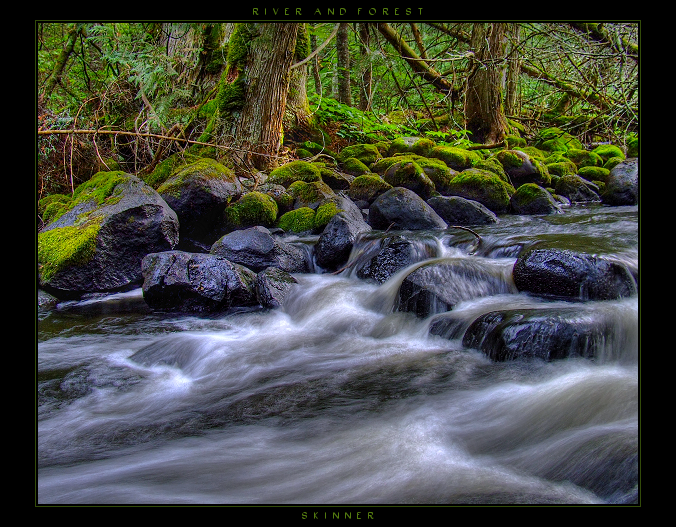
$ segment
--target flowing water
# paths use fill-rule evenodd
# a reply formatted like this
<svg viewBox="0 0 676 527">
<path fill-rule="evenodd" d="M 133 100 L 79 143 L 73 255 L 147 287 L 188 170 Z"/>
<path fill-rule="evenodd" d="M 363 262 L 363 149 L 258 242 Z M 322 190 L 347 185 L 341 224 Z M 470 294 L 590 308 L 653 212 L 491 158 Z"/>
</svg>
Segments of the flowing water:
<svg viewBox="0 0 676 527">
<path fill-rule="evenodd" d="M 423 318 L 393 309 L 402 273 L 381 284 L 357 278 L 357 271 L 377 243 L 378 236 L 365 237 L 355 248 L 350 266 L 339 274 L 295 274 L 298 282 L 282 308 L 275 310 L 237 310 L 207 317 L 152 312 L 144 303 L 141 290 L 60 304 L 55 310 L 37 312 L 37 504 L 614 504 L 639 502 L 639 354 L 638 294 L 621 300 L 575 303 L 545 301 L 515 291 L 510 272 L 519 250 L 538 241 L 592 253 L 623 262 L 638 275 L 638 207 L 571 207 L 563 216 L 503 216 L 498 224 L 474 228 L 482 242 L 465 230 L 405 234 L 434 250 L 434 258 L 461 260 L 469 267 L 498 278 L 504 286 L 491 291 L 479 288 L 470 271 L 454 278 L 466 294 L 451 312 L 467 325 L 480 314 L 497 309 L 574 305 L 586 317 L 604 316 L 614 321 L 606 343 L 593 359 L 490 361 L 482 352 L 462 346 L 462 339 L 430 335 L 429 326 L 438 314 Z"/>
</svg>

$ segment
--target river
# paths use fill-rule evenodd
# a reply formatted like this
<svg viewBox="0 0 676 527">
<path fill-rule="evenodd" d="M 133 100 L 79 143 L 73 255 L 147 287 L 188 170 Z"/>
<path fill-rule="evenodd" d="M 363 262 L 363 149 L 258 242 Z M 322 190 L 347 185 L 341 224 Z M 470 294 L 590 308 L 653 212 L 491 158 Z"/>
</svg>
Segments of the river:
<svg viewBox="0 0 676 527">
<path fill-rule="evenodd" d="M 392 309 L 397 276 L 382 284 L 356 278 L 359 250 L 368 247 L 368 238 L 354 248 L 355 259 L 343 272 L 294 275 L 299 281 L 280 310 L 241 309 L 208 317 L 151 312 L 139 290 L 60 303 L 56 309 L 37 311 L 36 494 L 37 504 L 133 504 L 344 505 L 639 504 L 639 297 L 580 303 L 542 300 L 514 290 L 509 273 L 520 249 L 537 241 L 588 252 L 626 263 L 638 275 L 639 247 L 639 207 L 570 207 L 564 214 L 544 216 L 501 216 L 498 224 L 472 227 L 482 240 L 461 229 L 414 234 L 437 246 L 435 257 L 462 259 L 503 278 L 506 287 L 496 293 L 473 293 L 471 277 L 465 277 L 468 295 L 451 313 L 468 322 L 494 309 L 570 304 L 584 316 L 613 317 L 612 333 L 593 359 L 491 361 L 480 351 L 462 346 L 462 338 L 446 338 L 428 332 L 436 314 L 424 318 Z"/>
</svg>

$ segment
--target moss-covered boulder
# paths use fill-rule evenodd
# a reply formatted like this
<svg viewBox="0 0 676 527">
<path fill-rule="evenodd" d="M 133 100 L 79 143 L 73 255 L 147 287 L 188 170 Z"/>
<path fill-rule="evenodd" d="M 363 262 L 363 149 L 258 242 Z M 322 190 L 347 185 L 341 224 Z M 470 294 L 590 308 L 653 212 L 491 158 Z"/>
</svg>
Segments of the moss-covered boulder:
<svg viewBox="0 0 676 527">
<path fill-rule="evenodd" d="M 354 175 L 346 173 L 336 169 L 324 166 L 325 167 L 319 167 L 322 181 L 328 185 L 333 191 L 348 190 L 355 177 Z M 370 172 L 368 169 L 366 173 Z"/>
<path fill-rule="evenodd" d="M 535 183 L 539 185 L 546 186 L 552 182 L 546 165 L 543 160 L 539 160 L 520 150 L 502 150 L 496 154 L 496 158 L 502 165 L 510 180 L 514 187 L 527 183 Z"/>
<path fill-rule="evenodd" d="M 553 162 L 546 164 L 550 176 L 557 176 L 572 175 L 577 173 L 577 166 L 570 160 L 566 159 L 561 161 Z"/>
<path fill-rule="evenodd" d="M 411 153 L 427 157 L 429 157 L 433 149 L 437 146 L 435 142 L 427 138 L 414 137 L 408 136 L 403 136 L 397 138 L 391 142 L 387 152 L 388 156 L 393 156 L 399 153 Z"/>
<path fill-rule="evenodd" d="M 628 158 L 639 157 L 639 138 L 636 136 L 631 136 L 627 141 L 627 150 L 626 157 Z"/>
<path fill-rule="evenodd" d="M 603 144 L 605 145 L 600 145 L 595 148 L 591 151 L 601 157 L 605 163 L 611 158 L 619 158 L 624 159 L 625 157 L 624 153 L 621 148 L 615 145 L 611 144 Z"/>
<path fill-rule="evenodd" d="M 597 166 L 585 166 L 578 169 L 578 175 L 588 181 L 597 181 L 606 182 L 610 173 L 610 170 L 606 168 Z"/>
<path fill-rule="evenodd" d="M 604 163 L 603 159 L 596 153 L 583 149 L 569 149 L 567 153 L 565 154 L 567 158 L 574 162 L 578 168 L 590 166 L 595 166 L 602 167 Z"/>
<path fill-rule="evenodd" d="M 98 173 L 74 190 L 74 195 L 55 220 L 43 228 L 38 235 L 38 278 L 40 287 L 60 299 L 79 298 L 83 293 L 116 291 L 139 284 L 142 279 L 141 260 L 148 253 L 175 249 L 179 239 L 179 223 L 176 214 L 156 191 L 135 176 L 119 171 Z"/>
<path fill-rule="evenodd" d="M 314 227 L 315 210 L 309 207 L 305 206 L 290 211 L 282 215 L 277 222 L 277 226 L 286 232 L 298 233 L 312 231 Z"/>
<path fill-rule="evenodd" d="M 336 158 L 339 163 L 345 163 L 350 158 L 356 158 L 364 164 L 368 166 L 377 160 L 382 157 L 382 156 L 375 144 L 356 144 L 343 148 Z"/>
<path fill-rule="evenodd" d="M 495 213 L 503 213 L 508 212 L 510 199 L 515 191 L 514 187 L 508 183 L 504 182 L 499 176 L 491 172 L 477 169 L 469 169 L 459 173 L 450 183 L 449 188 L 450 195 L 455 195 L 479 202 Z"/>
<path fill-rule="evenodd" d="M 434 158 L 441 159 L 450 168 L 457 171 L 461 171 L 472 167 L 481 160 L 481 156 L 475 152 L 457 147 L 439 145 L 430 152 L 429 156 Z"/>
<path fill-rule="evenodd" d="M 322 181 L 309 182 L 297 181 L 289 186 L 287 190 L 294 199 L 294 209 L 302 207 L 309 207 L 315 209 L 321 201 L 335 196 L 335 192 L 325 183 Z"/>
<path fill-rule="evenodd" d="M 422 168 L 415 161 L 394 164 L 387 170 L 383 176 L 384 181 L 394 187 L 401 187 L 410 189 L 425 200 L 429 198 L 435 190 L 435 186 L 431 179 L 427 176 Z"/>
<path fill-rule="evenodd" d="M 253 191 L 243 195 L 240 199 L 226 207 L 223 212 L 222 219 L 222 229 L 226 232 L 242 229 L 258 225 L 268 227 L 273 226 L 277 220 L 278 212 L 278 207 L 276 201 L 269 195 L 259 191 Z"/>
<path fill-rule="evenodd" d="M 214 231 L 219 223 L 224 209 L 230 203 L 237 200 L 244 190 L 234 172 L 211 158 L 203 158 L 178 168 L 157 188 L 157 192 L 177 214 L 180 225 L 180 249 L 191 251 L 201 249 L 208 249 L 218 236 Z"/>
<path fill-rule="evenodd" d="M 559 213 L 563 212 L 561 208 L 549 191 L 533 183 L 528 183 L 518 187 L 510 200 L 510 208 L 513 213 L 524 215 L 537 215 Z"/>
<path fill-rule="evenodd" d="M 583 149 L 582 143 L 576 138 L 569 133 L 557 127 L 550 127 L 539 131 L 533 145 L 538 148 L 550 152 L 565 152 L 572 148 L 573 149 Z"/>
<path fill-rule="evenodd" d="M 366 174 L 355 178 L 351 184 L 348 193 L 349 197 L 355 202 L 360 201 L 366 202 L 370 205 L 376 198 L 393 187 L 382 179 L 378 174 Z"/>
<path fill-rule="evenodd" d="M 293 209 L 294 202 L 294 198 L 290 192 L 283 186 L 273 184 L 265 183 L 258 187 L 258 191 L 268 195 L 273 198 L 277 205 L 278 209 L 278 216 Z"/>
<path fill-rule="evenodd" d="M 272 170 L 266 182 L 272 184 L 283 185 L 286 189 L 293 183 L 297 181 L 310 182 L 321 181 L 321 176 L 319 168 L 315 165 L 309 162 L 301 160 L 296 160 L 285 164 L 282 166 Z"/>
<path fill-rule="evenodd" d="M 559 178 L 556 184 L 555 189 L 556 193 L 567 198 L 574 203 L 600 201 L 599 188 L 594 184 L 584 179 L 578 175 L 567 175 Z"/>
<path fill-rule="evenodd" d="M 345 160 L 342 164 L 342 168 L 344 172 L 353 176 L 357 176 L 365 174 L 371 172 L 368 166 L 355 157 L 352 157 Z"/>
</svg>

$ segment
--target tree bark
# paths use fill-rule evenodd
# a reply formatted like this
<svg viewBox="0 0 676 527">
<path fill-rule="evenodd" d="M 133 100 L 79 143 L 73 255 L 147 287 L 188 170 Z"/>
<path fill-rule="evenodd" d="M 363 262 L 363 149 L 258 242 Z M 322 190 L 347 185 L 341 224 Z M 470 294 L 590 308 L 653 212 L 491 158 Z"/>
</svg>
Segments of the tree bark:
<svg viewBox="0 0 676 527">
<path fill-rule="evenodd" d="M 487 24 L 478 23 L 474 26 L 471 45 L 474 52 L 474 59 L 471 72 L 468 78 L 465 105 L 466 128 L 472 132 L 472 138 L 474 142 L 483 143 L 497 143 L 503 140 L 506 134 L 507 124 L 504 112 L 503 99 L 503 91 L 505 80 L 505 70 L 504 61 L 506 45 L 506 36 L 507 24 L 501 23 L 495 23 Z"/>
<path fill-rule="evenodd" d="M 359 30 L 360 44 L 363 67 L 361 75 L 359 104 L 359 108 L 364 111 L 371 111 L 372 97 L 372 66 L 369 52 L 370 38 L 370 31 L 368 23 L 359 23 Z"/>
<path fill-rule="evenodd" d="M 352 105 L 351 96 L 350 71 L 350 57 L 348 37 L 348 33 L 349 27 L 347 23 L 341 23 L 337 35 L 337 100 L 341 103 L 350 106 Z"/>
<path fill-rule="evenodd" d="M 268 23 L 252 25 L 252 36 L 247 60 L 245 100 L 235 130 L 235 143 L 241 150 L 236 161 L 253 169 L 264 170 L 275 167 L 281 143 L 282 124 L 288 95 L 290 78 L 290 67 L 294 62 L 294 53 L 299 23 Z"/>
<path fill-rule="evenodd" d="M 73 53 L 76 41 L 81 32 L 81 26 L 77 24 L 68 29 L 66 44 L 61 51 L 52 71 L 46 81 L 43 89 L 42 96 L 46 98 L 49 97 L 56 86 L 60 81 L 64 70 L 70 56 Z"/>
<path fill-rule="evenodd" d="M 291 68 L 288 95 L 283 121 L 284 137 L 297 142 L 307 139 L 312 135 L 311 112 L 307 94 L 308 64 Z M 293 63 L 297 63 L 308 57 L 311 48 L 306 24 L 299 24 Z"/>
</svg>

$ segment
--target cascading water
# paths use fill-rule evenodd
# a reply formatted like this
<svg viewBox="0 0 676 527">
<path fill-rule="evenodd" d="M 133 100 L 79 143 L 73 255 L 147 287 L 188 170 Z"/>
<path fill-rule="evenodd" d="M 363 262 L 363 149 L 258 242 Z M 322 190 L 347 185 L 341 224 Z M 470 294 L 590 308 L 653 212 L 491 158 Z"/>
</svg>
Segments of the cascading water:
<svg viewBox="0 0 676 527">
<path fill-rule="evenodd" d="M 62 303 L 55 309 L 38 313 L 37 500 L 39 504 L 499 504 L 613 504 L 638 502 L 638 349 L 638 296 L 606 301 L 574 302 L 544 300 L 516 291 L 510 273 L 519 249 L 543 240 L 609 257 L 638 270 L 638 208 L 599 206 L 568 210 L 565 215 L 534 217 L 505 216 L 499 224 L 477 227 L 481 244 L 468 232 L 383 233 L 360 240 L 346 269 L 336 274 L 300 274 L 282 309 L 242 309 L 210 316 L 153 313 L 145 304 L 140 290 L 83 301 Z M 606 329 L 593 357 L 551 361 L 519 359 L 497 362 L 462 341 L 467 329 L 481 315 L 507 309 L 521 313 L 532 309 L 573 310 L 577 320 L 602 319 Z M 400 291 L 407 276 L 437 270 L 453 287 L 453 309 L 430 305 L 425 315 L 400 309 Z M 389 235 L 416 240 L 424 259 L 396 272 L 385 282 L 357 276 Z"/>
</svg>

